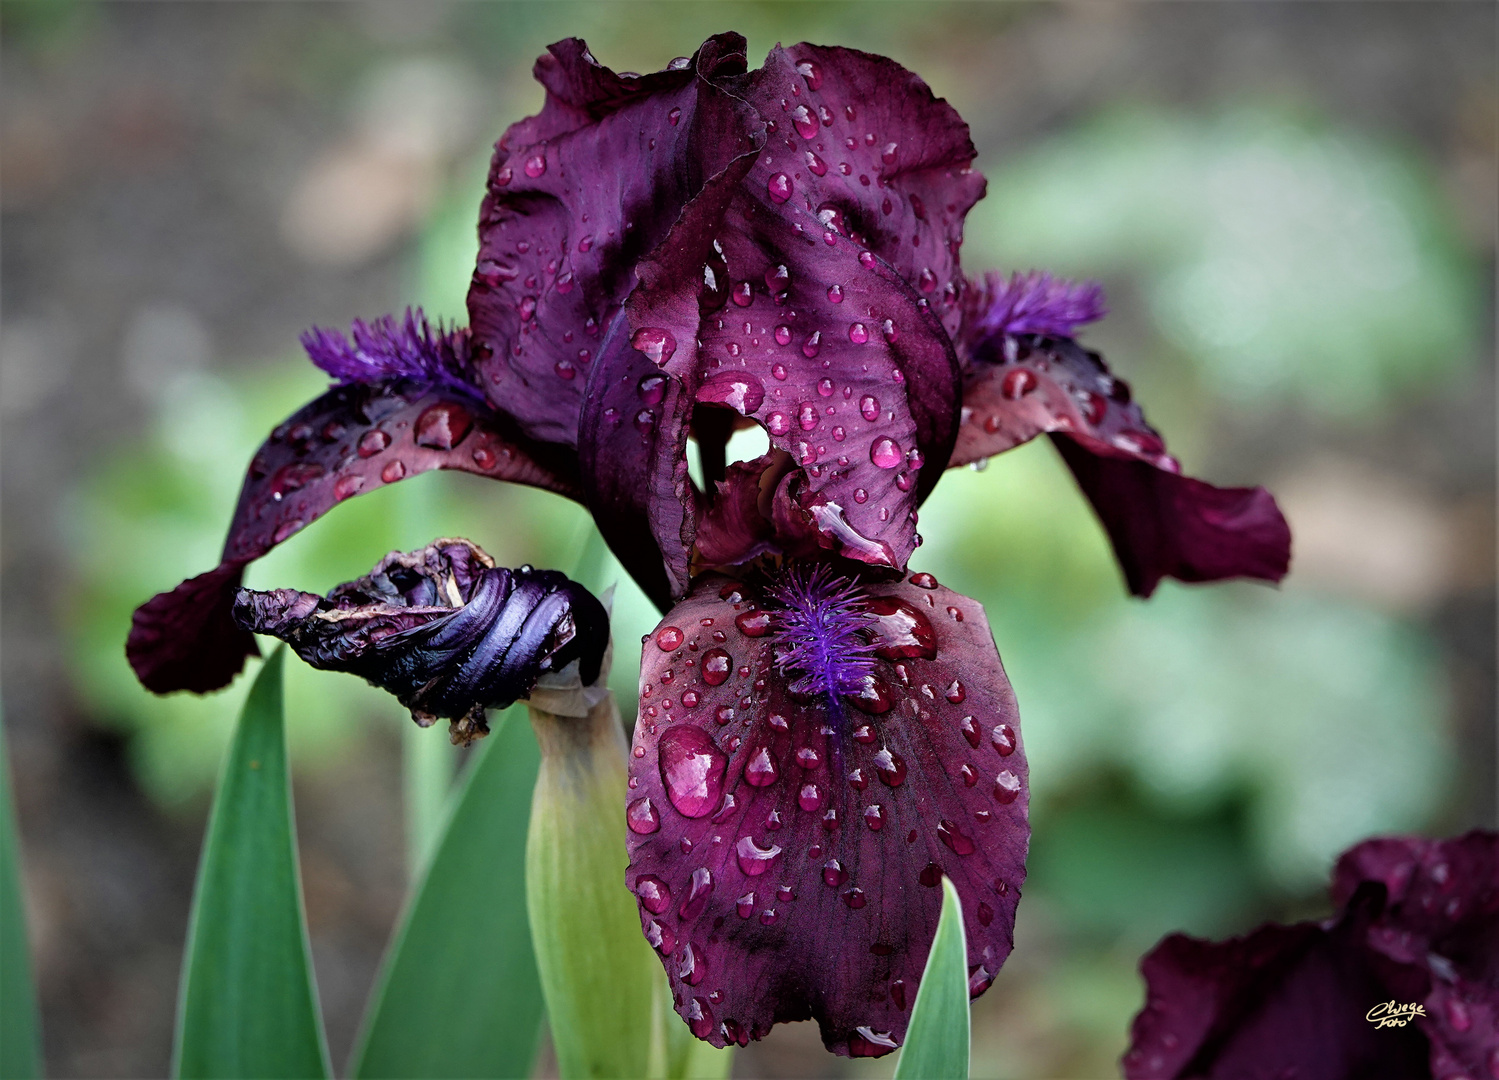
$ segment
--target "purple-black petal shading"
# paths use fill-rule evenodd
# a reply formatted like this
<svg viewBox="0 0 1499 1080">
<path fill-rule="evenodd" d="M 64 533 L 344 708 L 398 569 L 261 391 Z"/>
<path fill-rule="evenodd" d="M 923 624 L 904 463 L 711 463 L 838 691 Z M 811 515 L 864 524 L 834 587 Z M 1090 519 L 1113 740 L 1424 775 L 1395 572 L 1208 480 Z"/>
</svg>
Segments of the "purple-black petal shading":
<svg viewBox="0 0 1499 1080">
<path fill-rule="evenodd" d="M 1078 327 L 1103 318 L 1107 313 L 1102 286 L 1094 281 L 1075 282 L 1055 277 L 1043 270 L 1023 274 L 1017 271 L 1006 279 L 992 272 L 984 275 L 983 302 L 970 332 L 984 336 L 1011 335 L 1039 335 L 1055 337 L 1075 337 Z"/>
<path fill-rule="evenodd" d="M 558 572 L 500 568 L 480 548 L 465 540 L 439 540 L 416 552 L 388 554 L 367 576 L 335 587 L 326 597 L 286 589 L 263 592 L 239 589 L 233 608 L 234 619 L 246 630 L 280 637 L 314 668 L 351 672 L 394 694 L 424 727 L 439 717 L 454 721 L 454 741 L 468 742 L 488 732 L 483 713 L 528 696 L 541 676 L 577 661 L 582 684 L 596 682 L 609 640 L 608 616 L 601 603 L 584 588 Z"/>
<path fill-rule="evenodd" d="M 382 320 L 373 329 L 357 330 L 353 347 L 324 331 L 308 342 L 320 362 L 346 379 L 365 366 L 372 370 L 423 370 L 424 377 L 393 376 L 370 382 L 344 382 L 296 412 L 274 430 L 251 459 L 218 568 L 148 601 L 137 611 L 126 646 L 127 657 L 143 684 L 159 694 L 181 689 L 205 692 L 226 685 L 254 652 L 253 638 L 234 626 L 228 611 L 245 564 L 257 559 L 345 499 L 432 469 L 454 469 L 531 485 L 575 498 L 582 494 L 574 455 L 570 450 L 529 440 L 506 415 L 490 407 L 476 392 L 441 376 L 444 365 L 464 360 L 467 339 L 462 330 L 444 335 L 437 353 L 416 360 L 409 351 L 435 340 L 416 316 L 403 324 Z"/>
<path fill-rule="evenodd" d="M 1499 1077 L 1499 839 L 1493 832 L 1475 831 L 1445 842 L 1400 838 L 1370 840 L 1344 854 L 1334 874 L 1333 897 L 1341 912 L 1327 923 L 1269 924 L 1242 938 L 1215 943 L 1173 934 L 1142 960 L 1147 1003 L 1133 1023 L 1131 1048 L 1122 1061 L 1128 1080 L 1191 1078 L 1258 1080 L 1290 1076 L 1403 1080 Z M 1367 1018 L 1372 1009 L 1390 1003 L 1420 1006 L 1424 1013 L 1382 1028 Z"/>
<path fill-rule="evenodd" d="M 541 114 L 513 125 L 497 143 L 480 218 L 480 253 L 467 299 L 481 382 L 490 399 L 510 411 L 533 438 L 576 446 L 581 412 L 609 329 L 636 282 L 636 263 L 659 246 L 687 206 L 709 182 L 758 145 L 758 120 L 745 102 L 717 87 L 721 80 L 745 70 L 744 39 L 733 33 L 711 37 L 688 63 L 646 76 L 621 76 L 598 64 L 580 39 L 556 43 L 536 62 L 535 75 L 548 92 Z"/>
<path fill-rule="evenodd" d="M 902 1042 L 941 907 L 940 877 L 952 877 L 963 899 L 973 996 L 983 993 L 1008 955 L 1028 844 L 1028 782 L 1015 702 L 980 606 L 919 573 L 909 580 L 877 581 L 857 564 L 807 562 L 744 579 L 706 573 L 645 642 L 627 813 L 631 859 L 626 881 L 639 901 L 643 930 L 665 965 L 676 1009 L 697 1036 L 720 1046 L 762 1038 L 775 1023 L 815 1018 L 830 1051 L 856 1056 L 884 1054 Z"/>
<path fill-rule="evenodd" d="M 1127 384 L 1110 373 L 1100 357 L 1068 338 L 984 334 L 975 320 L 964 335 L 965 363 L 962 420 L 951 462 L 955 466 L 981 460 L 1048 432 L 1108 532 L 1131 593 L 1147 598 L 1165 575 L 1194 583 L 1246 576 L 1276 583 L 1289 571 L 1290 529 L 1270 493 L 1262 488 L 1219 488 L 1186 476 L 1132 398 Z"/>
</svg>

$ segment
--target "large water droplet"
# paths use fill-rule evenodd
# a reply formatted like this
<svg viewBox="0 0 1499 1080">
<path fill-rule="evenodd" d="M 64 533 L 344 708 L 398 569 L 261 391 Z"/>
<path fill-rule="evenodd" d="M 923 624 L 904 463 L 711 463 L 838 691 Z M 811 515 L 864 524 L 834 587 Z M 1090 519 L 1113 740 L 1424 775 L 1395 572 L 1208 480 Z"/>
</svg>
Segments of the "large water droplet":
<svg viewBox="0 0 1499 1080">
<path fill-rule="evenodd" d="M 634 332 L 631 338 L 631 345 L 658 366 L 664 366 L 670 359 L 676 350 L 676 340 L 667 329 L 656 327 L 642 327 Z"/>
<path fill-rule="evenodd" d="M 674 107 L 668 113 L 667 117 L 668 121 L 671 126 L 676 126 L 679 122 L 681 115 L 681 109 Z"/>
<path fill-rule="evenodd" d="M 893 141 L 886 144 L 881 153 L 881 160 L 885 165 L 890 166 L 895 164 L 898 156 L 898 144 Z"/>
<path fill-rule="evenodd" d="M 805 159 L 809 170 L 816 176 L 820 177 L 826 175 L 827 171 L 827 165 L 817 154 L 808 149 L 805 153 Z"/>
<path fill-rule="evenodd" d="M 803 430 L 808 431 L 816 429 L 820 422 L 820 416 L 816 406 L 808 402 L 803 402 L 798 407 L 797 415 L 799 425 Z"/>
<path fill-rule="evenodd" d="M 631 831 L 637 834 L 646 835 L 654 833 L 659 829 L 660 821 L 659 814 L 649 797 L 633 800 L 627 809 L 627 824 Z"/>
<path fill-rule="evenodd" d="M 357 445 L 357 454 L 362 458 L 369 458 L 385 450 L 391 444 L 391 437 L 384 429 L 376 428 L 364 433 L 360 438 Z"/>
<path fill-rule="evenodd" d="M 700 955 L 690 942 L 684 944 L 681 958 L 677 966 L 676 974 L 679 979 L 691 987 L 701 983 L 706 974 L 706 965 L 705 958 Z"/>
<path fill-rule="evenodd" d="M 741 372 L 731 372 L 718 374 L 706 381 L 698 391 L 696 397 L 699 402 L 725 404 L 743 415 L 748 415 L 757 411 L 763 403 L 765 395 L 763 384 L 754 376 Z"/>
<path fill-rule="evenodd" d="M 996 725 L 992 730 L 991 735 L 992 744 L 1001 756 L 1009 756 L 1016 749 L 1016 739 L 1014 730 L 1007 722 Z"/>
<path fill-rule="evenodd" d="M 537 178 L 541 176 L 546 172 L 547 164 L 545 156 L 539 153 L 528 157 L 524 164 L 524 171 L 528 177 Z"/>
<path fill-rule="evenodd" d="M 778 777 L 779 772 L 778 763 L 774 754 L 768 747 L 762 746 L 753 753 L 744 768 L 744 778 L 751 786 L 764 787 L 773 784 Z"/>
<path fill-rule="evenodd" d="M 887 683 L 877 675 L 867 672 L 859 680 L 857 692 L 845 694 L 846 698 L 859 710 L 870 715 L 881 715 L 889 711 L 894 706 L 894 698 Z"/>
<path fill-rule="evenodd" d="M 655 635 L 655 643 L 662 652 L 672 652 L 681 647 L 686 638 L 682 630 L 675 626 L 668 625 L 660 628 Z"/>
<path fill-rule="evenodd" d="M 857 910 L 863 908 L 867 902 L 863 890 L 856 888 L 852 888 L 843 894 L 843 898 L 848 906 L 852 909 Z"/>
<path fill-rule="evenodd" d="M 798 803 L 802 810 L 809 812 L 814 812 L 822 808 L 824 797 L 822 790 L 814 783 L 803 784 L 798 794 Z"/>
<path fill-rule="evenodd" d="M 819 133 L 819 126 L 818 122 L 806 105 L 799 105 L 790 113 L 794 127 L 803 139 L 810 140 L 816 137 Z"/>
<path fill-rule="evenodd" d="M 638 381 L 637 392 L 644 405 L 658 405 L 664 398 L 668 379 L 663 375 L 658 373 L 644 376 Z"/>
<path fill-rule="evenodd" d="M 771 177 L 767 183 L 767 190 L 771 201 L 778 204 L 785 203 L 790 197 L 794 188 L 790 179 L 785 173 L 777 173 Z"/>
<path fill-rule="evenodd" d="M 763 875 L 771 866 L 776 857 L 780 855 L 781 847 L 773 844 L 764 848 L 760 847 L 751 836 L 746 835 L 737 842 L 735 850 L 740 869 L 746 876 L 755 877 Z"/>
<path fill-rule="evenodd" d="M 860 412 L 865 420 L 873 422 L 879 418 L 880 407 L 877 399 L 869 395 L 861 397 L 859 405 Z"/>
<path fill-rule="evenodd" d="M 1037 376 L 1029 370 L 1024 368 L 1016 368 L 1006 373 L 1001 380 L 1001 392 L 1004 397 L 1010 400 L 1018 400 L 1036 389 L 1038 382 Z"/>
<path fill-rule="evenodd" d="M 407 468 L 403 461 L 397 460 L 386 464 L 381 472 L 381 480 L 386 483 L 394 483 L 404 478 L 407 472 Z"/>
<path fill-rule="evenodd" d="M 710 686 L 718 686 L 727 680 L 732 671 L 733 664 L 731 656 L 724 650 L 720 648 L 713 648 L 704 653 L 701 662 L 701 673 L 703 682 Z"/>
<path fill-rule="evenodd" d="M 773 622 L 772 616 L 767 612 L 758 610 L 741 613 L 735 617 L 735 623 L 740 632 L 748 637 L 755 638 L 765 636 L 771 629 Z"/>
<path fill-rule="evenodd" d="M 877 596 L 865 601 L 865 610 L 875 618 L 870 627 L 877 656 L 889 660 L 909 658 L 934 659 L 937 654 L 937 638 L 930 622 L 916 606 L 897 597 Z"/>
<path fill-rule="evenodd" d="M 884 814 L 882 808 L 879 804 L 873 804 L 864 808 L 863 815 L 866 823 L 870 830 L 875 831 L 882 829 L 884 822 Z"/>
<path fill-rule="evenodd" d="M 960 831 L 956 823 L 943 818 L 938 824 L 937 833 L 942 842 L 960 856 L 970 855 L 977 849 L 971 838 Z"/>
<path fill-rule="evenodd" d="M 891 787 L 896 787 L 902 784 L 907 774 L 907 766 L 902 756 L 886 748 L 882 748 L 873 755 L 873 763 L 877 773 L 882 781 Z"/>
<path fill-rule="evenodd" d="M 766 417 L 765 424 L 767 430 L 771 435 L 779 437 L 784 436 L 790 431 L 790 420 L 783 412 L 776 411 L 771 413 Z"/>
<path fill-rule="evenodd" d="M 971 747 L 976 748 L 978 747 L 982 737 L 981 727 L 973 716 L 969 715 L 963 717 L 959 723 L 960 730 Z"/>
<path fill-rule="evenodd" d="M 867 342 L 868 338 L 868 332 L 866 327 L 863 323 L 855 322 L 849 327 L 848 336 L 850 341 L 855 344 L 863 344 Z"/>
<path fill-rule="evenodd" d="M 688 893 L 678 911 L 679 916 L 684 920 L 690 921 L 695 919 L 701 914 L 714 887 L 712 872 L 707 867 L 697 867 L 690 877 Z"/>
<path fill-rule="evenodd" d="M 635 890 L 641 906 L 647 911 L 653 914 L 662 914 L 671 904 L 671 892 L 669 886 L 660 878 L 654 875 L 646 874 L 637 879 Z"/>
<path fill-rule="evenodd" d="M 816 64 L 808 59 L 796 63 L 796 70 L 804 77 L 810 90 L 815 91 L 821 88 L 822 82 L 822 75 Z"/>
<path fill-rule="evenodd" d="M 1008 804 L 1013 803 L 1020 793 L 1021 783 L 1018 777 L 1009 770 L 1003 770 L 996 778 L 993 793 L 995 799 L 1002 804 Z"/>
<path fill-rule="evenodd" d="M 807 337 L 802 346 L 802 353 L 809 359 L 814 358 L 819 354 L 822 336 L 820 331 L 815 331 Z"/>
<path fill-rule="evenodd" d="M 892 469 L 899 465 L 904 458 L 904 454 L 897 443 L 887 436 L 881 436 L 872 442 L 870 450 L 870 461 L 881 469 Z"/>
<path fill-rule="evenodd" d="M 681 724 L 668 729 L 661 737 L 659 747 L 660 772 L 672 805 L 687 818 L 702 818 L 716 809 L 722 796 L 727 757 L 704 730 L 688 724 Z"/>
<path fill-rule="evenodd" d="M 693 997 L 683 1009 L 683 1015 L 690 1029 L 695 1037 L 706 1040 L 711 1036 L 715 1025 L 715 1018 L 707 1001 L 700 997 Z"/>
<path fill-rule="evenodd" d="M 962 703 L 966 698 L 966 690 L 960 680 L 954 679 L 950 685 L 945 690 L 944 695 L 949 703 L 956 704 Z"/>
</svg>

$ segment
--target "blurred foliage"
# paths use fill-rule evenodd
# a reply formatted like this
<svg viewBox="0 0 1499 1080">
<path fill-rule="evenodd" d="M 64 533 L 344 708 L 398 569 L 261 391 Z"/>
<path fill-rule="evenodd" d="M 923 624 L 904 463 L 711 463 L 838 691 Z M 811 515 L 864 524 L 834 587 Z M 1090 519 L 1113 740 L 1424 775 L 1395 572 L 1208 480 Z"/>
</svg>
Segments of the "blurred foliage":
<svg viewBox="0 0 1499 1080">
<path fill-rule="evenodd" d="M 1388 142 L 1321 124 L 1286 108 L 1242 106 L 1214 116 L 1192 115 L 1150 108 L 1119 109 L 1059 135 L 990 174 L 989 197 L 971 219 L 970 235 L 1018 269 L 1033 265 L 1076 276 L 1120 275 L 1136 279 L 1155 323 L 1166 338 L 1200 366 L 1214 393 L 1236 404 L 1293 402 L 1333 415 L 1355 416 L 1407 393 L 1436 389 L 1442 380 L 1471 365 L 1476 356 L 1481 287 L 1435 178 L 1417 159 Z"/>
</svg>

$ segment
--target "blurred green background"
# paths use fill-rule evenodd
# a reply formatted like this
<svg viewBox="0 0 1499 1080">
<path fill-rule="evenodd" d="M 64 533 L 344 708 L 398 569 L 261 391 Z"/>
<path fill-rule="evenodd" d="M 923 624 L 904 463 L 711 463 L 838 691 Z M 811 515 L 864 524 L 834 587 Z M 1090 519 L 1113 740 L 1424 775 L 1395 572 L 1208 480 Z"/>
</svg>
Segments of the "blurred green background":
<svg viewBox="0 0 1499 1080">
<path fill-rule="evenodd" d="M 990 193 L 968 218 L 967 271 L 1045 269 L 1104 280 L 1114 314 L 1084 335 L 1126 378 L 1189 472 L 1221 484 L 1266 482 L 1282 499 L 1296 538 L 1293 572 L 1282 588 L 1164 586 L 1149 603 L 1128 600 L 1101 529 L 1045 441 L 948 476 L 924 509 L 917 565 L 983 602 L 1019 698 L 1034 788 L 1031 870 L 1012 959 L 974 1013 L 974 1077 L 1086 1077 L 1112 1074 L 1143 992 L 1133 966 L 1170 929 L 1222 936 L 1273 919 L 1321 914 L 1331 858 L 1374 832 L 1449 832 L 1494 819 L 1494 8 L 1474 5 L 571 4 L 111 5 L 5 3 L 4 18 L 4 681 L 51 1071 L 58 1075 L 157 1075 L 164 1071 L 183 919 L 209 791 L 248 679 L 211 698 L 154 698 L 136 685 L 121 652 L 130 610 L 153 593 L 214 564 L 246 460 L 269 428 L 326 384 L 295 347 L 298 331 L 420 303 L 432 314 L 461 320 L 489 143 L 541 100 L 528 66 L 548 42 L 576 33 L 614 69 L 653 70 L 728 27 L 748 35 L 752 61 L 778 40 L 846 44 L 897 57 L 953 103 L 971 126 Z M 314 951 L 335 1060 L 343 1059 L 422 829 L 401 812 L 413 761 L 442 773 L 460 756 L 363 683 L 290 664 L 287 703 Z M 250 569 L 249 584 L 319 590 L 361 574 L 383 553 L 451 534 L 472 537 L 502 562 L 578 567 L 591 527 L 580 508 L 544 494 L 441 473 L 354 499 Z M 829 1059 L 808 1025 L 790 1025 L 738 1057 L 741 1076 L 883 1075 L 887 1066 Z M 611 559 L 586 571 L 594 587 L 617 582 L 615 685 L 628 712 L 651 608 Z"/>
</svg>

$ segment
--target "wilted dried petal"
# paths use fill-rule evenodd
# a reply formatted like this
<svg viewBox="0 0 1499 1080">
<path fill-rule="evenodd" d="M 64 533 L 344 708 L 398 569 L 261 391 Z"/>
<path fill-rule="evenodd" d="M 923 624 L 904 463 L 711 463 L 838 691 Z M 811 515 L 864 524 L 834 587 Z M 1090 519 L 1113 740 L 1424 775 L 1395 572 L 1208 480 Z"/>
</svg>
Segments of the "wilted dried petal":
<svg viewBox="0 0 1499 1080">
<path fill-rule="evenodd" d="M 454 742 L 468 742 L 487 733 L 485 708 L 501 708 L 529 695 L 540 677 L 577 661 L 583 686 L 597 680 L 609 638 L 607 614 L 596 597 L 558 572 L 498 568 L 482 550 L 465 540 L 438 540 L 419 551 L 386 555 L 368 576 L 336 587 L 326 598 L 294 590 L 238 591 L 233 617 L 244 629 L 282 638 L 312 667 L 353 673 L 394 694 L 424 727 L 439 717 L 452 719 Z"/>
</svg>

